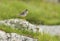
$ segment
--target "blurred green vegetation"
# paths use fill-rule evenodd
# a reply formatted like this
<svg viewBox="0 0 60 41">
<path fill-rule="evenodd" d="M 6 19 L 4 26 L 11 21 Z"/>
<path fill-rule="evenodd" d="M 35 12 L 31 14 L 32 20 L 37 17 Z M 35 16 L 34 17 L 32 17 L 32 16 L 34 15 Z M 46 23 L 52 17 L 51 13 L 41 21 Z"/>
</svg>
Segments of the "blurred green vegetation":
<svg viewBox="0 0 60 41">
<path fill-rule="evenodd" d="M 26 19 L 27 20 L 32 23 L 37 24 L 50 25 L 60 25 L 60 4 L 48 3 L 42 2 L 42 0 L 28 0 L 30 1 L 26 0 L 0 0 L 0 20 L 5 19 L 16 18 L 20 18 L 19 14 L 25 9 L 27 8 L 29 10 L 29 14 L 25 17 Z"/>
</svg>

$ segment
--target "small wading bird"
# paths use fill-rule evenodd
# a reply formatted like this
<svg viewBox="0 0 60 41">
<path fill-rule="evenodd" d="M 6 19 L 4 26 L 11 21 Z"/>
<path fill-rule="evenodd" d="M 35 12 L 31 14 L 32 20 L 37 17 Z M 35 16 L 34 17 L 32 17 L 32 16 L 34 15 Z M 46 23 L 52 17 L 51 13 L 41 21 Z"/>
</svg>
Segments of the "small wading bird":
<svg viewBox="0 0 60 41">
<path fill-rule="evenodd" d="M 26 19 L 24 18 L 26 17 L 28 13 L 28 9 L 26 9 L 20 13 L 19 15 L 22 19 Z"/>
</svg>

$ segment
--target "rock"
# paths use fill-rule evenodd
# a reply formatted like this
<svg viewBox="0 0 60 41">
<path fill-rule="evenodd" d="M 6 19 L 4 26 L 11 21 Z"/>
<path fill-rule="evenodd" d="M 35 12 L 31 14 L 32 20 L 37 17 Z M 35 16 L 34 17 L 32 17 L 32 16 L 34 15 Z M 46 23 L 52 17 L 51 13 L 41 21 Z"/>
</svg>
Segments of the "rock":
<svg viewBox="0 0 60 41">
<path fill-rule="evenodd" d="M 5 32 L 0 30 L 0 41 L 7 41 L 6 38 L 7 40 L 7 36 Z"/>
<path fill-rule="evenodd" d="M 42 32 L 42 30 L 39 26 L 32 24 L 25 20 L 21 19 L 7 19 L 9 20 L 4 20 L 0 21 L 0 24 L 3 24 L 7 26 L 12 26 L 10 27 L 21 29 L 30 31 L 31 29 L 33 32 L 37 32 L 37 30 L 36 28 L 40 29 L 38 31 L 38 32 Z"/>
<path fill-rule="evenodd" d="M 60 25 L 49 26 L 47 25 L 36 25 L 32 24 L 25 20 L 21 19 L 10 19 L 6 20 L 0 20 L 0 26 L 2 24 L 8 26 L 10 26 L 12 28 L 18 28 L 20 31 L 20 29 L 29 31 L 32 30 L 33 32 L 37 32 L 37 31 L 41 33 L 42 34 L 44 33 L 42 32 L 47 33 L 48 33 L 52 35 L 60 35 Z"/>
<path fill-rule="evenodd" d="M 44 32 L 45 33 L 53 35 L 59 35 L 60 37 L 60 25 L 48 25 L 50 26 L 46 25 L 40 25 L 40 28 L 42 28 Z"/>
<path fill-rule="evenodd" d="M 28 37 L 21 35 L 14 33 L 7 33 L 3 31 L 0 30 L 0 41 L 37 41 L 37 39 L 35 39 Z"/>
</svg>

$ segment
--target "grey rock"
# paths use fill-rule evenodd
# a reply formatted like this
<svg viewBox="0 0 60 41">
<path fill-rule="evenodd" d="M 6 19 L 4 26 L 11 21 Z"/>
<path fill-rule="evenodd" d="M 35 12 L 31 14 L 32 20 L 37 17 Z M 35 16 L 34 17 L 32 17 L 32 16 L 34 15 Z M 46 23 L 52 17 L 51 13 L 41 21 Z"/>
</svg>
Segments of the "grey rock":
<svg viewBox="0 0 60 41">
<path fill-rule="evenodd" d="M 9 19 L 7 20 L 0 20 L 0 25 L 3 24 L 7 26 L 9 26 L 13 28 L 16 28 L 29 31 L 32 30 L 34 32 L 38 32 L 36 31 L 41 32 L 42 35 L 44 33 L 42 32 L 47 33 L 54 35 L 60 35 L 60 25 L 49 26 L 47 25 L 36 25 L 32 24 L 25 20 L 21 19 Z"/>
<path fill-rule="evenodd" d="M 1 19 L 0 24 L 3 24 L 7 26 L 12 26 L 10 27 L 21 29 L 30 31 L 31 29 L 34 33 L 35 32 L 37 31 L 36 27 L 37 28 L 40 30 L 37 32 L 42 32 L 42 30 L 39 26 L 32 24 L 25 20 L 21 19 L 10 19 L 6 20 L 2 20 Z"/>
<path fill-rule="evenodd" d="M 0 30 L 0 41 L 37 41 L 37 39 L 35 39 L 28 37 L 21 35 L 14 33 L 7 33 L 3 31 Z"/>
</svg>

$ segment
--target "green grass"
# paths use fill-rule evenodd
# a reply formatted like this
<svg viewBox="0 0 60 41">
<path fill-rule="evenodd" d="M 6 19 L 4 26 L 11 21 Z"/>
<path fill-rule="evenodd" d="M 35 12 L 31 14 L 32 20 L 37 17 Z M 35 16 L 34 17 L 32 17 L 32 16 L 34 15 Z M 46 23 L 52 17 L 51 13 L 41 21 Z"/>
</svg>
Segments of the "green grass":
<svg viewBox="0 0 60 41">
<path fill-rule="evenodd" d="M 60 4 L 56 4 L 46 3 L 39 1 L 41 2 L 37 2 L 40 0 L 36 1 L 37 0 L 33 1 L 35 0 L 32 1 L 32 0 L 28 2 L 27 0 L 25 1 L 24 1 L 12 0 L 14 1 L 10 0 L 11 1 L 7 0 L 2 1 L 4 0 L 0 1 L 0 20 L 5 19 L 16 18 L 20 18 L 19 14 L 25 9 L 27 8 L 29 10 L 29 14 L 25 17 L 25 19 L 32 23 L 37 24 L 51 25 L 60 25 Z"/>
<path fill-rule="evenodd" d="M 38 41 L 60 41 L 60 36 L 56 35 L 57 36 L 53 36 L 49 34 L 44 34 L 46 33 L 42 34 L 38 32 L 35 33 L 31 31 L 24 30 L 24 31 L 20 29 L 20 30 L 16 28 L 17 29 L 14 29 L 11 27 L 3 25 L 0 25 L 0 30 L 5 31 L 7 33 L 15 33 L 26 36 L 38 39 Z"/>
</svg>

